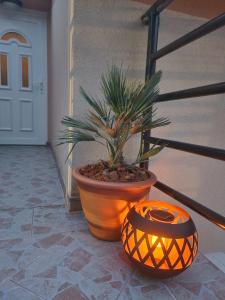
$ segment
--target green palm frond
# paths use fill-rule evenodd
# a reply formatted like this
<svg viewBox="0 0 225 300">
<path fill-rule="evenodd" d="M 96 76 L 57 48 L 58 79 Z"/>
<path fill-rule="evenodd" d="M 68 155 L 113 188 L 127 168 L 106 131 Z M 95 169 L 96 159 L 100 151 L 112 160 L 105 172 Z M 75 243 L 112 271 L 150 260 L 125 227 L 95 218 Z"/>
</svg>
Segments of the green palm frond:
<svg viewBox="0 0 225 300">
<path fill-rule="evenodd" d="M 97 132 L 98 130 L 90 123 L 86 121 L 87 122 L 83 122 L 79 120 L 72 118 L 68 116 L 67 116 L 63 118 L 61 122 L 64 126 L 69 127 L 81 129 L 93 132 Z"/>
<path fill-rule="evenodd" d="M 142 126 L 142 131 L 154 129 L 155 128 L 169 125 L 171 123 L 168 118 L 162 117 L 156 119 L 150 120 L 152 119 L 144 119 Z"/>
<path fill-rule="evenodd" d="M 141 85 L 137 85 L 137 89 L 133 91 L 133 95 L 130 101 L 130 104 L 128 112 L 127 112 L 133 121 L 134 120 L 141 115 L 142 115 L 152 108 L 153 105 L 158 96 L 159 92 L 159 90 L 157 86 L 160 80 L 161 76 L 161 72 L 159 71 L 151 77 L 152 78 L 148 81 L 141 87 Z"/>
<path fill-rule="evenodd" d="M 113 162 L 115 159 L 116 154 L 116 150 L 112 143 L 109 141 L 107 141 L 106 145 L 108 150 L 109 156 L 110 165 L 111 164 L 113 164 Z"/>
<path fill-rule="evenodd" d="M 101 129 L 104 129 L 106 127 L 105 122 L 100 116 L 91 111 L 89 113 L 88 119 L 89 117 L 90 122 L 91 122 L 96 126 Z"/>
<path fill-rule="evenodd" d="M 110 116 L 111 111 L 107 108 L 106 104 L 99 101 L 88 95 L 82 87 L 80 87 L 80 91 L 82 95 L 84 98 L 88 103 L 94 110 L 102 119 L 102 120 L 107 121 Z"/>
<path fill-rule="evenodd" d="M 125 145 L 130 138 L 135 134 L 158 127 L 165 126 L 171 123 L 167 118 L 156 116 L 157 109 L 153 106 L 159 94 L 158 84 L 161 78 L 161 73 L 160 71 L 153 75 L 147 82 L 143 83 L 135 81 L 131 82 L 127 80 L 127 73 L 123 71 L 121 67 L 113 65 L 106 73 L 101 76 L 101 82 L 100 86 L 104 97 L 101 101 L 95 97 L 91 96 L 81 87 L 80 90 L 81 94 L 90 106 L 91 109 L 87 116 L 87 121 L 78 120 L 68 116 L 63 118 L 62 124 L 67 128 L 59 139 L 61 144 L 72 144 L 72 150 L 79 142 L 90 141 L 94 141 L 103 144 L 107 148 L 109 155 L 109 163 L 113 166 L 124 163 L 124 158 L 123 153 Z M 160 152 L 164 146 L 153 146 L 149 151 L 143 154 L 141 152 L 142 146 L 136 162 L 144 161 L 150 157 Z"/>
<path fill-rule="evenodd" d="M 152 119 L 150 114 L 148 118 L 144 118 L 143 120 L 135 131 L 135 133 L 138 133 L 144 131 L 153 129 L 159 127 L 165 126 L 170 124 L 171 123 L 168 118 L 162 117 L 156 119 Z"/>
<path fill-rule="evenodd" d="M 102 80 L 101 87 L 106 100 L 109 105 L 112 109 L 116 116 L 124 114 L 128 120 L 130 117 L 133 121 L 138 116 L 142 114 L 151 106 L 152 106 L 155 100 L 158 96 L 159 91 L 157 87 L 161 77 L 161 73 L 160 71 L 153 75 L 147 82 L 143 84 L 135 82 L 129 84 L 126 79 L 125 73 L 119 68 L 114 65 L 106 75 L 102 75 Z"/>
<path fill-rule="evenodd" d="M 88 141 L 97 141 L 95 137 L 91 134 L 82 132 L 80 131 L 76 131 L 68 129 L 66 129 L 61 137 L 59 137 L 60 144 L 72 144 L 76 145 L 81 142 Z"/>
<path fill-rule="evenodd" d="M 162 151 L 165 146 L 166 145 L 162 145 L 158 146 L 155 144 L 150 148 L 151 149 L 143 154 L 140 154 L 140 152 L 134 164 L 136 164 L 147 161 L 150 157 L 152 157 L 156 155 L 160 152 Z"/>
<path fill-rule="evenodd" d="M 114 113 L 118 116 L 119 115 L 126 110 L 127 104 L 128 106 L 129 96 L 129 92 L 127 86 L 127 82 L 125 74 L 123 73 L 121 69 L 115 66 L 112 66 L 112 67 L 108 72 L 107 74 L 103 74 L 101 77 L 101 88 L 108 104 L 112 109 Z"/>
<path fill-rule="evenodd" d="M 66 129 L 61 137 L 59 137 L 59 141 L 58 145 L 67 144 L 72 144 L 72 146 L 66 158 L 66 162 L 75 147 L 78 143 L 83 142 L 97 141 L 95 137 L 93 135 L 79 131 L 69 130 L 71 129 Z"/>
</svg>

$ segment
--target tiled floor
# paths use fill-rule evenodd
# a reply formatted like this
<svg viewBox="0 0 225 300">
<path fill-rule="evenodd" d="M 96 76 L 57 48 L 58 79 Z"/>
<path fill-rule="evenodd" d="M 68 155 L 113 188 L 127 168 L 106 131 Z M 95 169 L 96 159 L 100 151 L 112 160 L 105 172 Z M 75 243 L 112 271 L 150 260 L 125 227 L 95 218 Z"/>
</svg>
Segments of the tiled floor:
<svg viewBox="0 0 225 300">
<path fill-rule="evenodd" d="M 195 263 L 189 270 L 175 278 L 157 281 L 142 275 L 130 265 L 122 250 L 120 243 L 114 243 L 98 241 L 89 234 L 86 223 L 81 212 L 71 214 L 67 213 L 63 205 L 64 201 L 62 192 L 58 178 L 55 163 L 49 149 L 44 147 L 15 146 L 7 147 L 3 145 L 0 149 L 0 299 L 11 300 L 31 300 L 46 299 L 63 300 L 98 299 L 120 300 L 135 299 L 174 300 L 197 299 L 208 300 L 225 299 L 225 275 L 200 254 Z"/>
</svg>

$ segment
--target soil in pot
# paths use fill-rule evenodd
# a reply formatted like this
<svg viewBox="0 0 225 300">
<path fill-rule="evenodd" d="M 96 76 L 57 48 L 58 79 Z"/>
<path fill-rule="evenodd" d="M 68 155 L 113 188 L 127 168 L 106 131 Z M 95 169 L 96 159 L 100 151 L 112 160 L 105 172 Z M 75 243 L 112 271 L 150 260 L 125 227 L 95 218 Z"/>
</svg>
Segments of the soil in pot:
<svg viewBox="0 0 225 300">
<path fill-rule="evenodd" d="M 147 180 L 150 176 L 148 171 L 144 169 L 133 166 L 119 166 L 113 169 L 109 167 L 108 163 L 104 161 L 100 161 L 99 163 L 93 164 L 89 164 L 82 168 L 80 170 L 81 175 L 82 175 L 95 180 L 107 182 L 138 182 Z"/>
</svg>

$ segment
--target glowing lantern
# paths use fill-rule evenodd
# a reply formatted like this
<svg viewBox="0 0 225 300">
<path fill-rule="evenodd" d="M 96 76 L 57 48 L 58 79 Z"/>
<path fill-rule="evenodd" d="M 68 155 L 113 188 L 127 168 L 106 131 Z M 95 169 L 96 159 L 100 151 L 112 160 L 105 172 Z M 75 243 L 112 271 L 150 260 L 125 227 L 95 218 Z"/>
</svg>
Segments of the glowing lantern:
<svg viewBox="0 0 225 300">
<path fill-rule="evenodd" d="M 189 267 L 192 263 L 197 253 L 198 245 L 197 232 L 194 224 L 188 213 L 184 210 L 168 203 L 157 201 L 144 201 L 132 208 L 125 219 L 122 230 L 122 241 L 124 249 L 131 261 L 135 263 L 144 270 L 156 277 L 167 277 L 177 275 Z"/>
</svg>

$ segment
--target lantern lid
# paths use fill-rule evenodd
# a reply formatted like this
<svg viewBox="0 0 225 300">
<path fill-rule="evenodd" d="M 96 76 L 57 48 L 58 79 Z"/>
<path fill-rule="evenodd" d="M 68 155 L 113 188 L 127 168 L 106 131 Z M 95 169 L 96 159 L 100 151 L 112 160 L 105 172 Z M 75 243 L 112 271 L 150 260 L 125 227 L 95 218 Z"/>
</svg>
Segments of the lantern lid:
<svg viewBox="0 0 225 300">
<path fill-rule="evenodd" d="M 162 210 L 158 209 L 154 209 L 149 212 L 149 213 L 152 219 L 156 221 L 168 223 L 171 223 L 175 218 L 173 214 L 167 211 Z"/>
<path fill-rule="evenodd" d="M 147 233 L 150 233 L 159 236 L 175 238 L 180 238 L 189 236 L 195 233 L 196 229 L 194 224 L 190 216 L 186 211 L 181 208 L 166 202 L 158 201 L 144 201 L 132 208 L 128 214 L 127 217 L 129 221 L 135 228 Z"/>
</svg>

